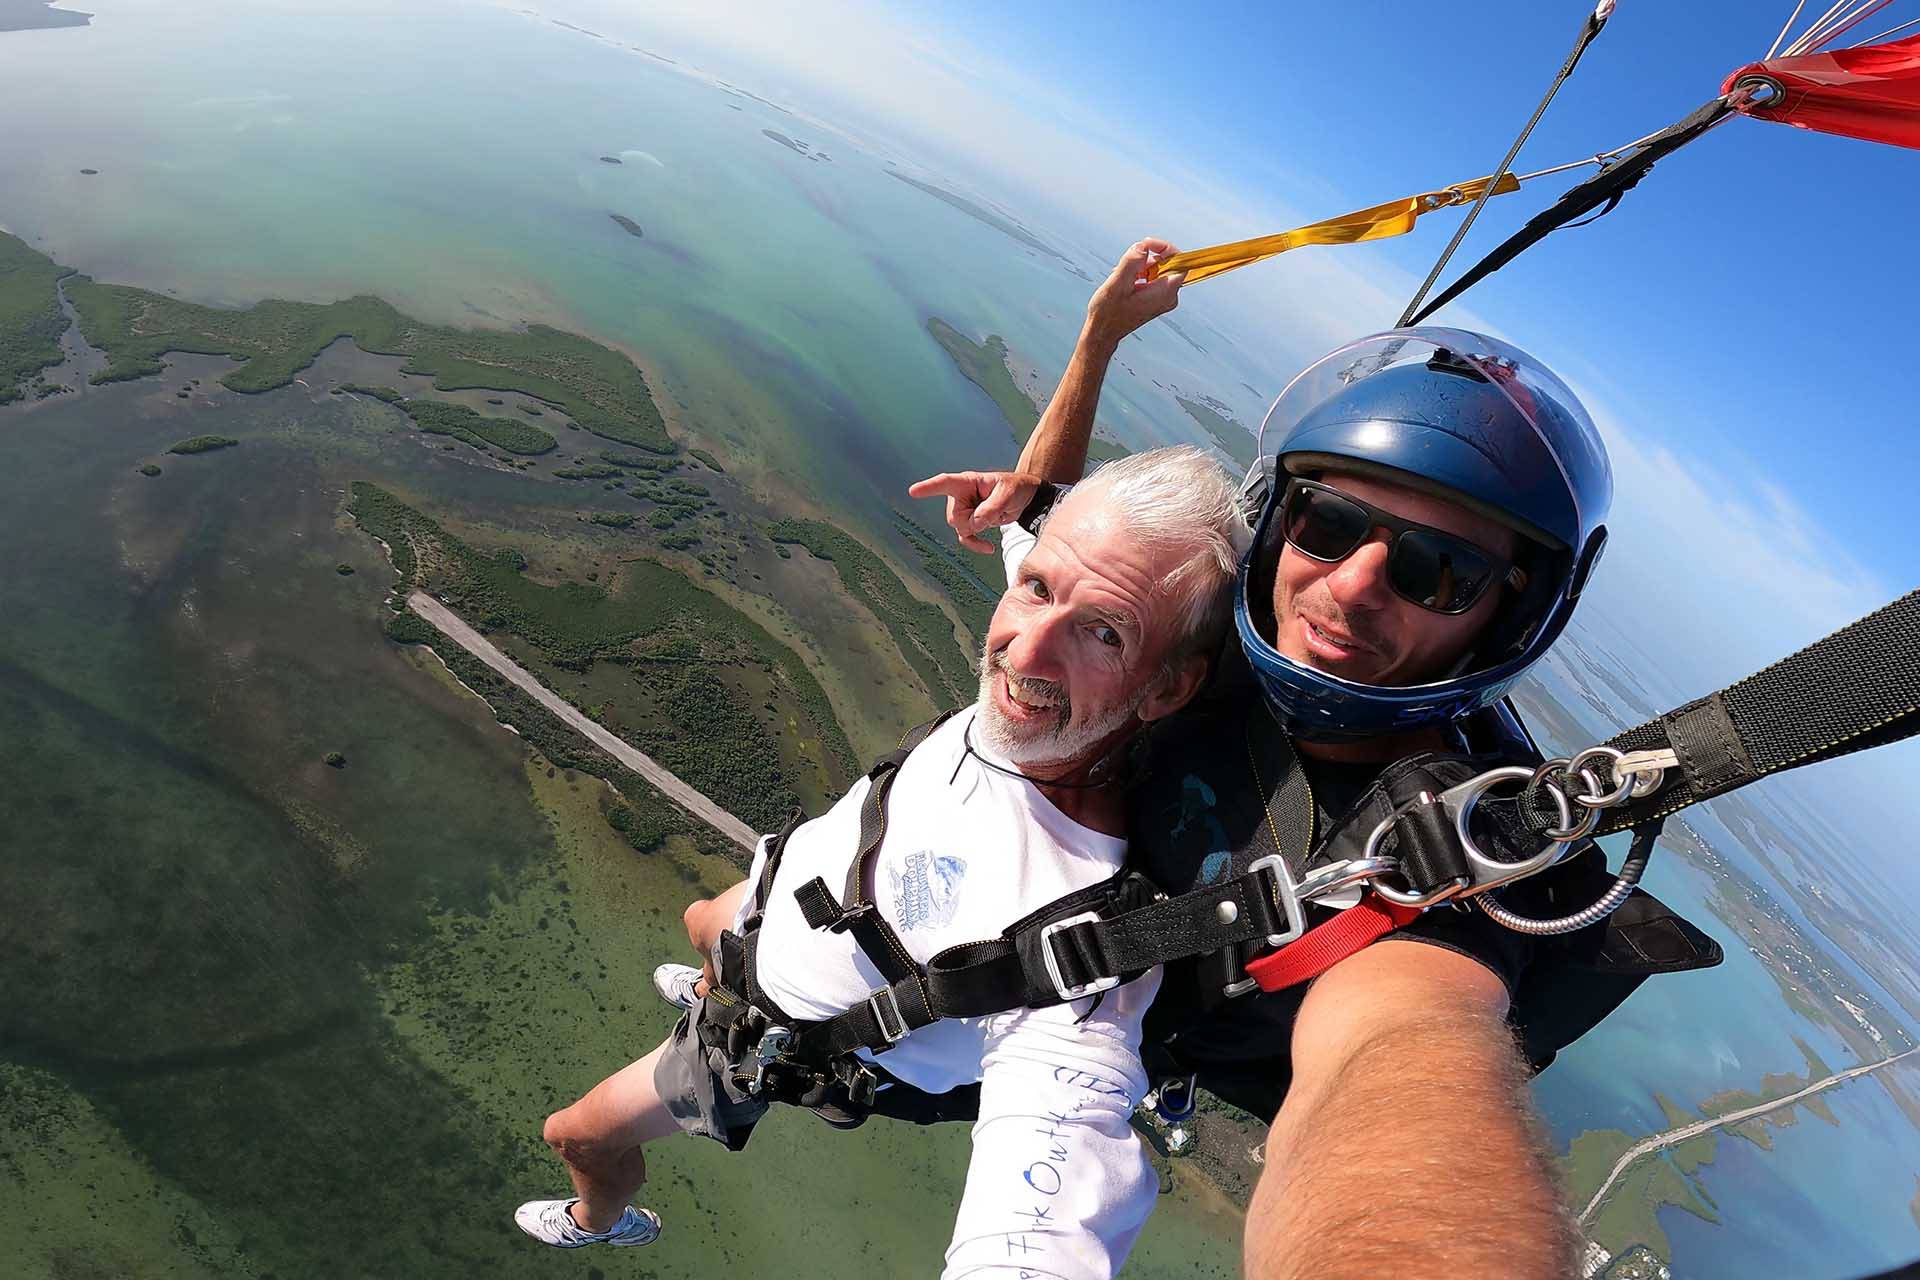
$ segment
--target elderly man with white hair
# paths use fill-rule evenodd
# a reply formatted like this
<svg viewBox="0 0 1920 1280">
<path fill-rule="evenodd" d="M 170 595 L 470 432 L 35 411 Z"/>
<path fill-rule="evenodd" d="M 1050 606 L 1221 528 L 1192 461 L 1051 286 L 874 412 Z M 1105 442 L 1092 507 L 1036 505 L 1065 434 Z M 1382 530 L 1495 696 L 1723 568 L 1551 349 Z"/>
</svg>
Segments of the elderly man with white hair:
<svg viewBox="0 0 1920 1280">
<path fill-rule="evenodd" d="M 1009 523 L 1002 543 L 1008 582 L 985 637 L 977 702 L 913 736 L 823 815 L 763 841 L 747 880 L 686 912 L 690 938 L 722 962 L 680 993 L 688 1011 L 667 1041 L 546 1120 L 544 1137 L 568 1167 L 575 1195 L 523 1204 L 515 1219 L 526 1233 L 554 1247 L 650 1244 L 661 1231 L 658 1217 L 628 1203 L 647 1176 L 642 1146 L 682 1129 L 739 1149 L 773 1097 L 848 1123 L 888 1088 L 933 1099 L 978 1089 L 972 1157 L 944 1274 L 1109 1278 L 1122 1264 L 1153 1204 L 1157 1185 L 1128 1117 L 1148 1086 L 1138 1058 L 1142 1017 L 1160 981 L 1157 968 L 1113 989 L 1056 1004 L 971 1017 L 903 1017 L 898 982 L 957 945 L 1000 938 L 1031 913 L 1118 882 L 1126 859 L 1123 751 L 1138 728 L 1181 709 L 1202 685 L 1231 618 L 1231 577 L 1250 536 L 1230 480 L 1202 451 L 1181 447 L 1143 453 L 1104 466 L 1057 504 L 1036 535 Z M 878 1059 L 864 1047 L 842 1053 L 832 1074 L 787 1075 L 787 1050 L 804 1029 L 859 1023 L 887 1051 Z M 915 486 L 918 494 L 964 489 L 974 477 L 949 475 Z"/>
</svg>

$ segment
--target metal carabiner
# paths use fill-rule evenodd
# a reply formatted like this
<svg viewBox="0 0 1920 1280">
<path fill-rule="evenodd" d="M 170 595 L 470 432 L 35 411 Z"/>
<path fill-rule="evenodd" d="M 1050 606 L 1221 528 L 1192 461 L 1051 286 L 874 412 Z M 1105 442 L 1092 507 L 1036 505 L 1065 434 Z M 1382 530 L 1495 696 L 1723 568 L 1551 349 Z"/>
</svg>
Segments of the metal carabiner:
<svg viewBox="0 0 1920 1280">
<path fill-rule="evenodd" d="M 754 1050 L 755 1068 L 746 1090 L 751 1095 L 758 1095 L 764 1087 L 768 1069 L 782 1059 L 792 1045 L 792 1032 L 788 1028 L 777 1025 L 769 1025 Z"/>
<path fill-rule="evenodd" d="M 1518 862 L 1491 858 L 1482 851 L 1470 832 L 1471 817 L 1482 796 L 1494 787 L 1509 782 L 1525 782 L 1534 778 L 1535 770 L 1522 766 L 1510 766 L 1490 770 L 1436 795 L 1426 791 L 1393 812 L 1371 832 L 1363 852 L 1366 859 L 1378 858 L 1379 846 L 1401 816 L 1426 804 L 1439 804 L 1452 825 L 1468 864 L 1468 875 L 1438 889 L 1422 893 L 1397 889 L 1376 879 L 1372 889 L 1391 902 L 1405 906 L 1425 907 L 1450 898 L 1473 895 L 1535 874 L 1555 864 L 1568 848 L 1566 841 L 1551 841 L 1538 853 Z M 1560 820 L 1560 830 L 1577 830 L 1570 802 L 1558 788 L 1548 787 Z"/>
</svg>

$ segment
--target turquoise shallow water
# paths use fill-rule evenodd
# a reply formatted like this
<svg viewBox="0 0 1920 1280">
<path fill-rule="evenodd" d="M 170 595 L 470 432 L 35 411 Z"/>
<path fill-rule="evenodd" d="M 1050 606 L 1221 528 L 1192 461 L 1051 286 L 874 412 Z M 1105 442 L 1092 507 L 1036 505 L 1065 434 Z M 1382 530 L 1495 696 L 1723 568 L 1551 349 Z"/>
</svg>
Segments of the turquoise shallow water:
<svg viewBox="0 0 1920 1280">
<path fill-rule="evenodd" d="M 625 50 L 505 9 L 432 0 L 395 9 L 251 12 L 244 19 L 134 0 L 113 0 L 85 31 L 28 33 L 0 45 L 0 115 L 34 125 L 0 135 L 0 223 L 97 276 L 232 304 L 271 294 L 323 298 L 373 290 L 419 315 L 473 324 L 544 320 L 585 329 L 637 352 L 698 424 L 831 497 L 863 509 L 901 502 L 900 486 L 933 466 L 988 465 L 1013 451 L 993 406 L 959 376 L 922 327 L 936 313 L 976 336 L 999 331 L 1021 355 L 1050 366 L 1063 362 L 1091 285 L 1061 264 L 897 180 L 851 139 Z M 1164 331 L 1134 342 L 1107 401 L 1111 417 L 1135 444 L 1200 435 L 1155 380 L 1213 389 L 1250 419 L 1258 404 L 1228 371 Z M 832 158 L 813 161 L 763 136 L 767 128 L 801 139 Z M 608 214 L 634 218 L 645 237 L 629 237 Z"/>
<path fill-rule="evenodd" d="M 0 119 L 25 126 L 0 128 L 0 223 L 67 263 L 101 276 L 235 306 L 269 295 L 324 299 L 368 290 L 426 318 L 488 325 L 537 319 L 584 330 L 634 352 L 684 418 L 778 483 L 876 527 L 915 474 L 1011 457 L 1012 444 L 993 406 L 956 372 L 922 327 L 935 314 L 972 334 L 1003 333 L 1018 354 L 1045 367 L 1063 359 L 1090 285 L 1062 265 L 886 175 L 888 162 L 928 177 L 911 156 L 874 153 L 830 123 L 797 118 L 646 57 L 499 7 L 421 0 L 403 6 L 267 4 L 234 11 L 148 0 L 103 0 L 93 27 L 0 37 Z M 1920 1140 L 1880 1083 L 1859 1081 L 1834 1096 L 1839 1129 L 1804 1120 L 1768 1154 L 1731 1139 L 1703 1176 L 1727 1222 L 1720 1228 L 1668 1211 L 1679 1274 L 1847 1274 L 1920 1252 L 1920 1233 L 1906 1213 Z M 1714 916 L 1712 881 L 1701 871 L 1672 859 L 1655 864 L 1650 887 L 1716 933 L 1730 953 L 1722 969 L 1654 982 L 1542 1078 L 1537 1093 L 1562 1143 L 1589 1128 L 1660 1129 L 1655 1088 L 1684 1104 L 1800 1066 L 1796 1034 L 1838 1067 L 1857 1060 L 1846 1042 L 1788 1009 L 1767 970 Z M 1215 393 L 1255 422 L 1243 354 L 1222 351 L 1198 321 L 1188 327 L 1215 356 L 1159 330 L 1129 344 L 1105 414 L 1134 445 L 1199 435 L 1155 381 Z M 1727 825 L 1702 815 L 1700 833 L 1795 917 L 1792 861 L 1747 848 Z M 763 136 L 771 128 L 832 157 L 812 161 Z M 1549 679 L 1544 695 L 1577 710 L 1578 691 Z M 610 212 L 635 219 L 643 239 L 615 227 Z M 1085 272 L 1101 264 L 1067 247 Z"/>
</svg>

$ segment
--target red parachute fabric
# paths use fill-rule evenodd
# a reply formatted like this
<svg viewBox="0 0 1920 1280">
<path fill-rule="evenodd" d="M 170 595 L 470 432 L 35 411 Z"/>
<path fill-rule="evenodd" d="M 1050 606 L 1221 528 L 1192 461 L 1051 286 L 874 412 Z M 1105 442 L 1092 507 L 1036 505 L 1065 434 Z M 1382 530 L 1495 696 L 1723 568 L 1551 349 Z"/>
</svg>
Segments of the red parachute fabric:
<svg viewBox="0 0 1920 1280">
<path fill-rule="evenodd" d="M 1920 149 L 1920 34 L 1878 45 L 1773 59 L 1742 67 L 1727 78 L 1721 93 L 1731 93 L 1738 82 L 1752 76 L 1768 77 L 1784 88 L 1784 98 L 1740 106 L 1742 112 L 1754 118 L 1785 123 L 1801 128 Z"/>
</svg>

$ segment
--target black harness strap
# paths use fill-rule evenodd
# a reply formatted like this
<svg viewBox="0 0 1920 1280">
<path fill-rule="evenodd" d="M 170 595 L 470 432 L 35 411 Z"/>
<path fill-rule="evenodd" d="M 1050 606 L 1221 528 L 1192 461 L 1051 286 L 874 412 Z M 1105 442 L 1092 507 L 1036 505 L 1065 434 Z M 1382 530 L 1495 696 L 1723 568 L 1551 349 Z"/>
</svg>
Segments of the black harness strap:
<svg viewBox="0 0 1920 1280">
<path fill-rule="evenodd" d="M 895 750 L 877 761 L 868 772 L 869 788 L 860 808 L 860 843 L 849 867 L 841 899 L 836 900 L 822 878 L 816 877 L 796 889 L 795 898 L 809 927 L 850 933 L 889 985 L 872 993 L 864 1005 L 802 1030 L 799 1039 L 800 1052 L 807 1057 L 834 1056 L 862 1046 L 879 1053 L 906 1034 L 937 1019 L 921 969 L 865 891 L 871 867 L 883 844 L 888 824 L 887 799 L 896 776 L 912 752 L 958 711 L 951 710 L 906 732 Z"/>
<path fill-rule="evenodd" d="M 1401 325 L 1417 324 L 1554 231 L 1593 211 L 1607 212 L 1652 169 L 1655 162 L 1708 131 L 1734 110 L 1725 98 L 1716 98 L 1650 139 L 1636 151 L 1566 191 L 1555 204 L 1539 214 L 1452 283 L 1411 318 L 1402 316 Z"/>
<path fill-rule="evenodd" d="M 1750 677 L 1617 736 L 1606 745 L 1624 752 L 1671 749 L 1679 760 L 1654 794 L 1607 810 L 1597 835 L 1628 829 L 1782 771 L 1920 735 L 1920 590 L 1916 590 Z"/>
</svg>

